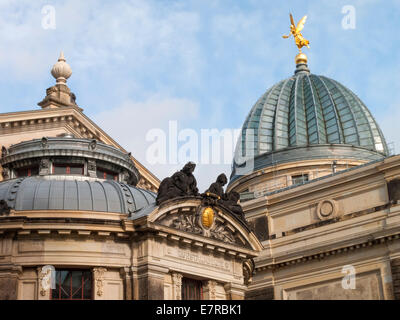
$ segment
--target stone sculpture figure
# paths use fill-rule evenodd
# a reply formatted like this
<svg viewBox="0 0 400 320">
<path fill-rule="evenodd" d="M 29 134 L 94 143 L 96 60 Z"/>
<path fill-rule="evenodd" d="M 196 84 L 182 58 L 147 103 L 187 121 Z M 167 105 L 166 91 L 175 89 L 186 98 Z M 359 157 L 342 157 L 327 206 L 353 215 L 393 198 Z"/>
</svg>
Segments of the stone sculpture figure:
<svg viewBox="0 0 400 320">
<path fill-rule="evenodd" d="M 208 190 L 205 191 L 205 193 L 211 193 L 217 195 L 222 199 L 225 199 L 225 195 L 223 187 L 227 184 L 228 181 L 226 175 L 222 173 L 217 178 L 216 182 L 212 183 L 208 189 Z"/>
<path fill-rule="evenodd" d="M 198 194 L 197 182 L 193 174 L 196 164 L 192 162 L 188 162 L 181 170 L 175 173 L 170 177 L 163 179 L 160 185 L 156 201 L 157 205 L 158 205 L 170 199 L 171 199 L 183 196 L 197 196 Z"/>
<path fill-rule="evenodd" d="M 243 210 L 240 204 L 238 204 L 240 197 L 239 193 L 235 192 L 236 191 L 232 191 L 226 194 L 226 200 L 220 199 L 220 203 L 228 209 L 234 214 L 244 221 L 246 221 L 245 218 Z"/>
</svg>

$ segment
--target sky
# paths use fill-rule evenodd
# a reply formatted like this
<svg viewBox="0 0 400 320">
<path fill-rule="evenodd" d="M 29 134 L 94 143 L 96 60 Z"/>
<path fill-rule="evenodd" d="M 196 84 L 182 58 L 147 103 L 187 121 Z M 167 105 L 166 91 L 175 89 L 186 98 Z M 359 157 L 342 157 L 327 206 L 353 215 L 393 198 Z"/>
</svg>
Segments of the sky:
<svg viewBox="0 0 400 320">
<path fill-rule="evenodd" d="M 304 49 L 311 72 L 337 80 L 355 92 L 370 109 L 395 153 L 400 153 L 400 135 L 396 131 L 400 118 L 400 56 L 399 51 L 400 1 L 380 0 L 338 1 L 187 0 L 134 0 L 130 1 L 60 0 L 0 0 L 0 75 L 0 113 L 38 109 L 37 103 L 43 99 L 46 89 L 56 82 L 49 73 L 62 49 L 73 72 L 67 84 L 76 95 L 78 104 L 88 116 L 159 178 L 164 178 L 182 167 L 186 159 L 168 154 L 166 163 L 155 163 L 148 155 L 154 142 L 149 139 L 149 132 L 164 132 L 169 142 L 171 121 L 176 124 L 178 135 L 197 133 L 199 140 L 203 129 L 239 130 L 255 101 L 275 83 L 292 75 L 295 69 L 294 58 L 297 52 L 293 39 L 281 39 L 289 31 L 289 11 L 297 22 L 304 15 L 308 16 L 302 35 L 310 41 L 310 49 Z M 230 175 L 230 159 L 207 165 L 198 153 L 196 176 L 202 192 L 222 172 Z M 344 27 L 343 22 L 349 16 L 348 5 L 353 7 L 355 19 L 350 27 Z M 186 143 L 183 139 L 177 144 L 178 150 Z"/>
</svg>

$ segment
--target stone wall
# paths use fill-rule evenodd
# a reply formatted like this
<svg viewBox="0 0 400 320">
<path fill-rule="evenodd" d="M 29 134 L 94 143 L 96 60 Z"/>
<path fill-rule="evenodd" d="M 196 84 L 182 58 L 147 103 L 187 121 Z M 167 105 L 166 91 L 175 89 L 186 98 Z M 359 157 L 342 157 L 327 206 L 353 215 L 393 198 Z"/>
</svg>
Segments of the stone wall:
<svg viewBox="0 0 400 320">
<path fill-rule="evenodd" d="M 245 296 L 245 300 L 274 300 L 274 289 L 271 287 L 264 287 L 266 288 L 256 289 L 258 290 L 253 290 L 246 292 Z"/>
</svg>

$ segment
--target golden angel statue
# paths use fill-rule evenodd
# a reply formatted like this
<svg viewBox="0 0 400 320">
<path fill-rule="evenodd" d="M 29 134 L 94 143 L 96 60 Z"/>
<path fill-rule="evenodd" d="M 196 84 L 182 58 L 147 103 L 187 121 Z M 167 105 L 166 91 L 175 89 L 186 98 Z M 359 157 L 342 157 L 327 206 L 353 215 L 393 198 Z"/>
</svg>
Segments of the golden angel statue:
<svg viewBox="0 0 400 320">
<path fill-rule="evenodd" d="M 290 30 L 290 34 L 288 35 L 284 35 L 281 37 L 285 38 L 289 38 L 292 34 L 293 36 L 296 44 L 299 49 L 300 53 L 301 52 L 301 48 L 306 45 L 308 49 L 309 47 L 309 41 L 304 38 L 300 32 L 304 27 L 305 21 L 306 23 L 307 16 L 304 16 L 298 23 L 296 27 L 292 14 L 290 14 L 290 19 L 291 23 Z"/>
</svg>

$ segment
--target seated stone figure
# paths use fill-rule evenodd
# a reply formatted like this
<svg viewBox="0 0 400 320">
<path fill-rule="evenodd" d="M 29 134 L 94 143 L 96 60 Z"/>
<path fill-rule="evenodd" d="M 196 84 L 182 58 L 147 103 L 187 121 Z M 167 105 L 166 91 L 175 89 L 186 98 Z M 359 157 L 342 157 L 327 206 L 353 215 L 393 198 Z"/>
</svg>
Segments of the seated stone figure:
<svg viewBox="0 0 400 320">
<path fill-rule="evenodd" d="M 235 192 L 236 191 L 232 191 L 226 194 L 226 200 L 222 199 L 221 198 L 220 203 L 245 222 L 246 222 L 243 210 L 240 204 L 238 204 L 240 197 L 239 193 Z"/>
<path fill-rule="evenodd" d="M 171 199 L 183 196 L 194 196 L 198 195 L 197 182 L 193 174 L 196 164 L 192 162 L 188 162 L 181 170 L 175 173 L 170 177 L 163 179 L 160 185 L 156 201 L 157 205 L 158 205 L 170 199 Z"/>
<path fill-rule="evenodd" d="M 212 183 L 208 189 L 208 190 L 205 191 L 205 193 L 212 193 L 219 196 L 221 199 L 225 199 L 225 195 L 223 187 L 225 186 L 227 182 L 227 178 L 225 174 L 220 174 L 217 178 L 216 182 Z"/>
</svg>

